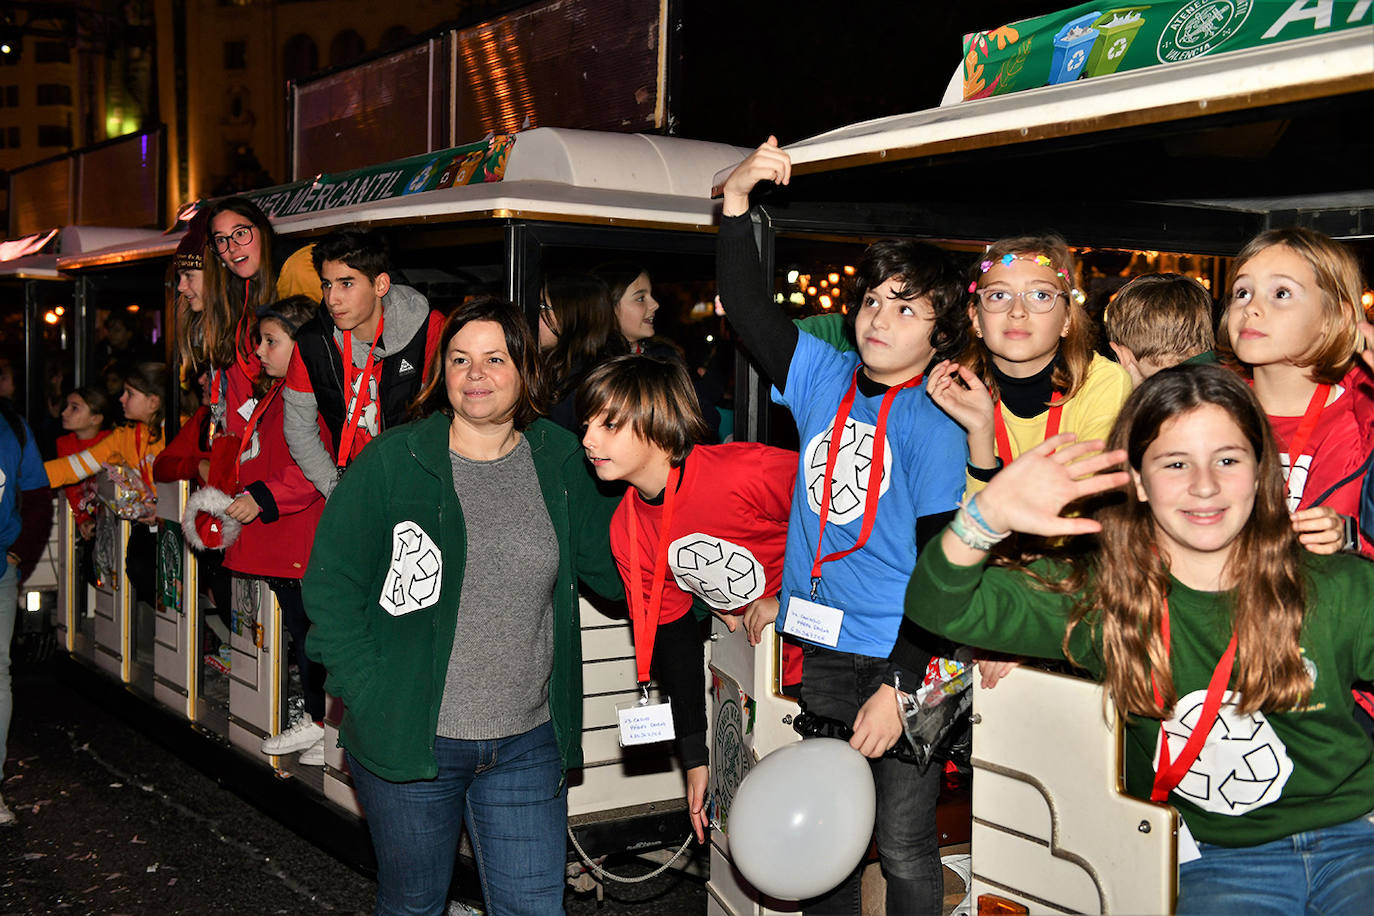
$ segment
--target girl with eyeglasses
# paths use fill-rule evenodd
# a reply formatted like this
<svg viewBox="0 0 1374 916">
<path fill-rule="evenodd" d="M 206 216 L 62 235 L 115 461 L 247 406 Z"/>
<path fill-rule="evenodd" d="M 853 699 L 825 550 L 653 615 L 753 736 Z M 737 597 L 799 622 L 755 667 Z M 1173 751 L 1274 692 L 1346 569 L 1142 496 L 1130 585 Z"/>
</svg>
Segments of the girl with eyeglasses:
<svg viewBox="0 0 1374 916">
<path fill-rule="evenodd" d="M 969 450 L 967 494 L 981 490 L 998 470 L 1022 453 L 1059 432 L 1074 432 L 1080 440 L 1105 438 L 1131 389 L 1131 379 L 1124 369 L 1094 351 L 1092 324 L 1073 281 L 1077 266 L 1063 239 L 1056 236 L 1008 238 L 994 243 L 974 266 L 968 288 L 974 337 L 958 361 L 942 361 L 931 373 L 926 386 L 933 400 L 967 431 Z"/>
<path fill-rule="evenodd" d="M 257 310 L 276 301 L 274 249 L 275 235 L 266 215 L 253 202 L 237 196 L 217 201 L 209 210 L 203 284 L 204 311 L 203 332 L 205 349 L 216 372 L 211 394 L 211 408 L 218 429 L 240 438 L 251 410 L 242 410 L 250 398 L 261 367 L 255 352 L 258 343 L 255 330 Z"/>
</svg>

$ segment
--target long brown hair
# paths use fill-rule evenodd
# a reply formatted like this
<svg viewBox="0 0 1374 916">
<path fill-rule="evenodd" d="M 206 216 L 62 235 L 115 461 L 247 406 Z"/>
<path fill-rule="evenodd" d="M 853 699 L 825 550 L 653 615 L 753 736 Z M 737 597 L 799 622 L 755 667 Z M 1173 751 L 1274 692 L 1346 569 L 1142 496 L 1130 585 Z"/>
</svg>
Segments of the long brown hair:
<svg viewBox="0 0 1374 916">
<path fill-rule="evenodd" d="M 410 407 L 412 417 L 423 418 L 438 412 L 451 417 L 454 411 L 448 395 L 445 376 L 445 361 L 448 347 L 453 337 L 467 324 L 474 321 L 492 321 L 501 327 L 507 349 L 521 382 L 521 391 L 513 409 L 514 429 L 522 430 L 547 411 L 548 395 L 545 375 L 536 340 L 520 310 L 512 302 L 492 296 L 477 296 L 462 304 L 449 315 L 441 327 L 438 345 L 427 367 L 425 385 Z"/>
<path fill-rule="evenodd" d="M 257 308 L 271 304 L 275 299 L 276 272 L 272 251 L 275 241 L 275 234 L 267 217 L 253 202 L 241 197 L 230 197 L 216 202 L 208 211 L 207 226 L 222 212 L 234 212 L 251 222 L 260 244 L 260 262 L 258 272 L 248 279 L 245 293 L 242 280 L 230 272 L 219 253 L 207 242 L 203 282 L 204 311 L 202 338 L 204 351 L 215 368 L 227 368 L 238 356 L 250 360 L 256 345 L 253 330 Z"/>
<path fill-rule="evenodd" d="M 1284 246 L 1303 259 L 1313 270 L 1321 297 L 1323 317 L 1328 321 L 1328 329 L 1322 341 L 1296 365 L 1310 369 L 1311 378 L 1319 383 L 1333 384 L 1341 381 L 1354 362 L 1360 343 L 1358 327 L 1363 284 L 1359 261 L 1349 249 L 1324 234 L 1300 226 L 1267 230 L 1251 239 L 1236 256 L 1231 269 L 1231 289 L 1247 262 L 1263 251 L 1274 246 Z M 1229 336 L 1227 316 L 1223 315 L 1217 331 L 1217 352 L 1224 362 L 1249 374 L 1250 369 L 1236 358 Z M 1228 310 L 1233 307 L 1229 289 L 1226 298 Z"/>
<path fill-rule="evenodd" d="M 1086 380 L 1094 354 L 1094 326 L 1084 307 L 1080 289 L 1076 286 L 1077 264 L 1064 239 L 1054 234 L 1003 239 L 993 243 L 971 269 L 968 305 L 976 309 L 979 301 L 973 291 L 986 270 L 983 265 L 997 262 L 1008 256 L 1026 256 L 1043 255 L 1051 261 L 1050 269 L 1056 273 L 1055 283 L 1065 295 L 1070 329 L 1060 342 L 1051 380 L 1052 387 L 1067 399 L 1077 394 Z M 968 344 L 958 361 L 979 376 L 995 401 L 1000 396 L 993 368 L 991 354 L 983 340 L 971 333 Z"/>
<path fill-rule="evenodd" d="M 1240 694 L 1239 712 L 1287 710 L 1301 702 L 1313 686 L 1303 664 L 1299 641 L 1306 609 L 1306 589 L 1302 569 L 1302 550 L 1291 527 L 1278 455 L 1264 412 L 1246 384 L 1228 369 L 1203 365 L 1177 367 L 1159 372 L 1136 389 L 1120 412 L 1109 439 L 1109 448 L 1127 450 L 1129 466 L 1139 473 L 1145 452 L 1168 420 L 1210 404 L 1224 409 L 1246 437 L 1257 458 L 1257 488 L 1252 513 L 1235 540 L 1228 564 L 1228 578 L 1236 583 L 1228 600 L 1238 644 L 1232 686 Z M 1163 605 L 1169 590 L 1168 570 L 1157 548 L 1154 518 L 1149 504 L 1139 501 L 1134 487 L 1127 487 L 1124 500 L 1099 511 L 1102 529 L 1097 557 L 1075 561 L 1070 577 L 1049 585 L 1057 591 L 1087 591 L 1072 613 L 1064 641 L 1066 655 L 1073 629 L 1083 623 L 1100 628 L 1106 683 L 1119 710 L 1158 719 L 1177 702 L 1168 649 L 1160 634 Z M 1162 709 L 1151 690 L 1151 673 L 1164 700 Z"/>
<path fill-rule="evenodd" d="M 576 413 L 579 424 L 586 424 L 604 411 L 609 421 L 622 425 L 628 423 L 637 437 L 665 452 L 673 466 L 680 466 L 696 443 L 704 439 L 708 431 L 695 390 L 684 366 L 677 361 L 641 355 L 624 355 L 603 362 L 591 371 L 579 387 L 576 396 Z"/>
</svg>

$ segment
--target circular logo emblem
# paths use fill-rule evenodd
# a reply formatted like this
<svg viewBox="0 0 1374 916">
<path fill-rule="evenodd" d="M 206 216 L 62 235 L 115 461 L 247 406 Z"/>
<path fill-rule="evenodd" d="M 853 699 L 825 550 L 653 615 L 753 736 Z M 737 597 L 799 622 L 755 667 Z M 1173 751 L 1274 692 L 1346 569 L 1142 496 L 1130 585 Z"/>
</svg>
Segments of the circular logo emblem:
<svg viewBox="0 0 1374 916">
<path fill-rule="evenodd" d="M 406 194 L 415 193 L 423 190 L 431 177 L 434 173 L 437 166 L 437 160 L 431 160 L 423 169 L 414 176 L 408 184 L 405 192 Z"/>
<path fill-rule="evenodd" d="M 1176 12 L 1163 29 L 1157 45 L 1157 57 L 1161 63 L 1177 62 L 1208 54 L 1223 44 L 1241 28 L 1251 11 L 1252 0 L 1192 0 Z"/>
<path fill-rule="evenodd" d="M 1278 800 L 1293 769 L 1293 765 L 1280 738 L 1262 712 L 1239 714 L 1232 704 L 1238 698 L 1236 694 L 1228 692 L 1197 759 L 1186 773 L 1175 791 L 1204 810 L 1223 815 L 1238 816 Z M 1173 717 L 1163 723 L 1162 734 L 1167 735 L 1171 760 L 1179 756 L 1199 719 L 1206 694 L 1206 690 L 1196 690 L 1179 699 Z M 1158 760 L 1158 744 L 1154 756 Z"/>
<path fill-rule="evenodd" d="M 722 700 L 716 711 L 713 746 L 711 750 L 714 765 L 711 774 L 714 784 L 715 821 L 721 829 L 727 822 L 732 801 L 747 770 L 746 755 L 743 744 L 741 711 L 738 703 L 732 699 Z"/>
<path fill-rule="evenodd" d="M 724 610 L 736 610 L 761 596 L 765 586 L 765 577 L 762 565 L 747 548 L 703 533 L 693 533 L 673 541 L 669 547 L 669 563 L 676 581 L 680 587 L 700 597 L 713 607 Z"/>
<path fill-rule="evenodd" d="M 1127 38 L 1122 37 L 1116 39 L 1108 49 L 1106 56 L 1109 60 L 1114 60 L 1122 56 L 1126 50 L 1129 43 Z"/>
<path fill-rule="evenodd" d="M 876 429 L 872 425 L 849 418 L 845 424 L 833 474 L 828 522 L 843 525 L 862 518 L 865 504 Z M 819 514 L 824 487 L 827 459 L 833 424 L 815 437 L 807 444 L 805 469 L 808 503 L 812 511 Z M 889 489 L 892 455 L 892 448 L 885 447 L 879 491 L 880 496 Z"/>
</svg>

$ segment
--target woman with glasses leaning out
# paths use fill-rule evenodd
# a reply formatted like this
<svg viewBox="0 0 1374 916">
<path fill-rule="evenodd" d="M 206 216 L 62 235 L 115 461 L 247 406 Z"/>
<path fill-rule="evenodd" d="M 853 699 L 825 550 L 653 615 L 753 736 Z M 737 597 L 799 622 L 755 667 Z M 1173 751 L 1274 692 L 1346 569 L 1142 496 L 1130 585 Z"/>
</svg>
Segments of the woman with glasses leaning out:
<svg viewBox="0 0 1374 916">
<path fill-rule="evenodd" d="M 378 858 L 377 913 L 443 913 L 462 826 L 468 829 L 490 915 L 562 913 L 566 843 L 566 770 L 581 765 L 581 666 L 577 581 L 610 598 L 624 594 L 609 546 L 609 523 L 616 501 L 601 497 L 575 437 L 539 415 L 546 405 L 546 388 L 535 339 L 515 305 L 481 296 L 459 307 L 442 325 L 437 358 L 413 410 L 419 419 L 384 433 L 357 457 L 325 505 L 304 584 L 304 600 L 313 624 L 306 647 L 328 669 L 327 689 L 348 706 L 340 734 Z"/>
</svg>

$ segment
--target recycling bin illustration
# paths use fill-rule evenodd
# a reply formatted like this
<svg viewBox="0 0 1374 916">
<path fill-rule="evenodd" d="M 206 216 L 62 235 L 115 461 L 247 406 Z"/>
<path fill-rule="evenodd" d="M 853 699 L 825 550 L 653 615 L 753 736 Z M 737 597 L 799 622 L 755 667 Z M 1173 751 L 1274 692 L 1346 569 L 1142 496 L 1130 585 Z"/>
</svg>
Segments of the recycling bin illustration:
<svg viewBox="0 0 1374 916">
<path fill-rule="evenodd" d="M 1145 20 L 1142 9 L 1117 9 L 1103 14 L 1094 24 L 1099 34 L 1087 58 L 1083 74 L 1090 77 L 1116 72 Z"/>
<path fill-rule="evenodd" d="M 1055 37 L 1048 84 L 1058 84 L 1072 82 L 1081 76 L 1089 54 L 1100 32 L 1093 26 L 1101 15 L 1101 11 L 1093 11 L 1068 22 L 1057 32 Z"/>
</svg>

